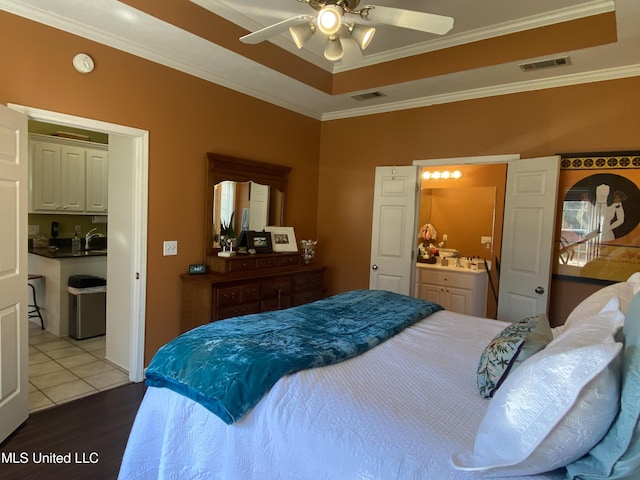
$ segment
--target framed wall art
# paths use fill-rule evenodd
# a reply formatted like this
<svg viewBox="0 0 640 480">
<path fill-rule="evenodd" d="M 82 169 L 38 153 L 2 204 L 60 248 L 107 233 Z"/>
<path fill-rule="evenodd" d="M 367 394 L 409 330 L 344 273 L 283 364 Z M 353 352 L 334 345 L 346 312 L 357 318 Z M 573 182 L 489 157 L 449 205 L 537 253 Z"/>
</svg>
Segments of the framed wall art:
<svg viewBox="0 0 640 480">
<path fill-rule="evenodd" d="M 562 154 L 558 199 L 558 217 L 555 243 L 557 259 L 553 272 L 559 275 L 611 282 L 624 281 L 632 274 L 640 270 L 640 151 L 628 152 L 613 152 Z"/>
<path fill-rule="evenodd" d="M 272 246 L 274 252 L 297 252 L 298 250 L 294 229 L 293 227 L 268 226 L 264 229 L 271 234 Z"/>
</svg>

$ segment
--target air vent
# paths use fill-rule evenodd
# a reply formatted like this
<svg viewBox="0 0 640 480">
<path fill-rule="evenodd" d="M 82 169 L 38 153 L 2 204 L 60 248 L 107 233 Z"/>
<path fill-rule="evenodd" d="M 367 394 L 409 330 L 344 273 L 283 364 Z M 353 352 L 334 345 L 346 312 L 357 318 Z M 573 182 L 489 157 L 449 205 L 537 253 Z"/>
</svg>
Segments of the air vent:
<svg viewBox="0 0 640 480">
<path fill-rule="evenodd" d="M 560 57 L 558 58 L 552 59 L 529 63 L 524 64 L 520 64 L 519 66 L 523 72 L 528 72 L 543 69 L 545 69 L 571 65 L 570 57 Z"/>
<path fill-rule="evenodd" d="M 352 96 L 351 98 L 357 101 L 363 101 L 379 97 L 382 97 L 387 96 L 386 95 L 379 91 L 374 91 L 376 92 L 370 92 L 362 94 Z"/>
</svg>

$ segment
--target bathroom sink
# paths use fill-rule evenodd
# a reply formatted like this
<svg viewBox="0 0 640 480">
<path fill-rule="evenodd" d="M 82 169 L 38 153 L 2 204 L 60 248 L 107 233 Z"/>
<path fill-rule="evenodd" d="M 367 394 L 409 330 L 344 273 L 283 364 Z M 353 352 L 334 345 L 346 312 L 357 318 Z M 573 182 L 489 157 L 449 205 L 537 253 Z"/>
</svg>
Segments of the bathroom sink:
<svg viewBox="0 0 640 480">
<path fill-rule="evenodd" d="M 456 257 L 459 255 L 459 251 L 455 249 L 441 248 L 439 248 L 438 251 L 439 256 L 447 258 L 452 257 Z"/>
</svg>

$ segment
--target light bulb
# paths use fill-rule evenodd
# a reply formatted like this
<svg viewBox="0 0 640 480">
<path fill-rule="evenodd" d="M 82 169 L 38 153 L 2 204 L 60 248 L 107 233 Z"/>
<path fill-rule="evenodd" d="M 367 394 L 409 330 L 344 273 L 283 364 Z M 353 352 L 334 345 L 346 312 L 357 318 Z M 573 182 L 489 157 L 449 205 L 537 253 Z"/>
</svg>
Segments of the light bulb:
<svg viewBox="0 0 640 480">
<path fill-rule="evenodd" d="M 457 179 L 461 178 L 462 174 L 459 170 L 457 170 L 452 173 L 452 177 L 455 179 Z"/>
<path fill-rule="evenodd" d="M 452 174 L 448 171 L 443 171 L 441 177 L 443 179 L 449 179 L 451 175 Z"/>
<path fill-rule="evenodd" d="M 432 178 L 436 180 L 440 179 L 441 175 L 440 172 L 437 171 L 432 173 Z"/>
<path fill-rule="evenodd" d="M 425 180 L 429 180 L 431 177 L 431 176 L 430 172 L 424 172 L 423 175 L 422 175 Z"/>
<path fill-rule="evenodd" d="M 318 14 L 317 21 L 318 29 L 323 33 L 330 36 L 338 32 L 341 26 L 342 12 L 339 6 L 333 5 L 329 5 L 322 8 Z"/>
</svg>

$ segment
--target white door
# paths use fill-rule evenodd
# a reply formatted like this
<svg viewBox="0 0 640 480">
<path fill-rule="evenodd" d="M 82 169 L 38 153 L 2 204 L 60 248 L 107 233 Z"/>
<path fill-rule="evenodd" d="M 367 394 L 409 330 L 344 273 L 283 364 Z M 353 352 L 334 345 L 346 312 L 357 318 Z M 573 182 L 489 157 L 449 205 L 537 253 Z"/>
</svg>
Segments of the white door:
<svg viewBox="0 0 640 480">
<path fill-rule="evenodd" d="M 533 315 L 548 312 L 548 296 L 550 287 L 557 194 L 560 156 L 538 158 L 510 161 L 508 166 L 502 246 L 498 310 L 497 319 L 514 322 Z"/>
<path fill-rule="evenodd" d="M 0 443 L 28 417 L 28 370 L 27 281 L 27 219 L 28 191 L 27 117 L 0 105 L 0 226 L 0 310 Z"/>
<path fill-rule="evenodd" d="M 413 282 L 414 266 L 414 249 L 417 237 L 418 168 L 414 166 L 405 166 L 401 167 L 377 167 L 375 177 L 371 254 L 370 289 L 387 290 L 411 296 Z"/>
</svg>

